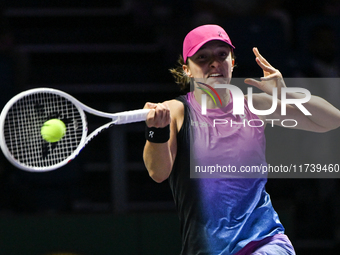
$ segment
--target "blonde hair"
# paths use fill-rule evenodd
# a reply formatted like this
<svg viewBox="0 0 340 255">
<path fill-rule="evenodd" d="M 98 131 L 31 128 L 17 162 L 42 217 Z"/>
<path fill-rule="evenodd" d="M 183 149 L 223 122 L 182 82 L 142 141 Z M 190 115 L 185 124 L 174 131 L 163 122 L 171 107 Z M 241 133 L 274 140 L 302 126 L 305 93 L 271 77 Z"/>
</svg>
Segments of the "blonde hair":
<svg viewBox="0 0 340 255">
<path fill-rule="evenodd" d="M 176 67 L 169 69 L 170 72 L 175 79 L 176 84 L 178 84 L 179 85 L 181 90 L 186 91 L 184 90 L 189 90 L 190 86 L 190 79 L 186 74 L 183 69 L 183 65 L 185 65 L 184 60 L 182 55 L 180 55 L 177 61 L 178 65 Z"/>
</svg>

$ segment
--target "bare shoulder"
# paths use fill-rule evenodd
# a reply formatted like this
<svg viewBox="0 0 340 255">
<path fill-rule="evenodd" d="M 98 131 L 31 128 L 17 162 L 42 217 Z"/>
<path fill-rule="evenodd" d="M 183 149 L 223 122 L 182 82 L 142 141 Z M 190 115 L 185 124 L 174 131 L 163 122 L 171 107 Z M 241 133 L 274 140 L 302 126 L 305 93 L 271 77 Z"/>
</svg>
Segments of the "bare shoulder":
<svg viewBox="0 0 340 255">
<path fill-rule="evenodd" d="M 179 114 L 184 113 L 184 107 L 183 103 L 177 100 L 173 99 L 174 100 L 170 100 L 165 102 L 169 107 L 172 113 L 176 115 Z"/>
<path fill-rule="evenodd" d="M 182 126 L 184 119 L 184 107 L 183 103 L 177 100 L 173 99 L 174 100 L 165 101 L 165 102 L 168 106 L 170 110 L 171 120 L 174 123 L 172 124 L 176 124 L 177 131 L 179 131 Z"/>
</svg>

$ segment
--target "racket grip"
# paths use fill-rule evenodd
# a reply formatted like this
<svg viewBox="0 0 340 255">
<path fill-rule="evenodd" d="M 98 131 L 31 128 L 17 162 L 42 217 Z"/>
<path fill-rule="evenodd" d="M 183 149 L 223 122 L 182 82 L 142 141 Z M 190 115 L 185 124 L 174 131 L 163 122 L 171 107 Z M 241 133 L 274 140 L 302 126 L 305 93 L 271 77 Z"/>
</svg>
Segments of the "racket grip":
<svg viewBox="0 0 340 255">
<path fill-rule="evenodd" d="M 115 114 L 116 119 L 115 124 L 123 124 L 136 122 L 145 121 L 148 113 L 149 113 L 150 109 L 142 109 L 138 110 L 135 110 L 123 112 Z"/>
</svg>

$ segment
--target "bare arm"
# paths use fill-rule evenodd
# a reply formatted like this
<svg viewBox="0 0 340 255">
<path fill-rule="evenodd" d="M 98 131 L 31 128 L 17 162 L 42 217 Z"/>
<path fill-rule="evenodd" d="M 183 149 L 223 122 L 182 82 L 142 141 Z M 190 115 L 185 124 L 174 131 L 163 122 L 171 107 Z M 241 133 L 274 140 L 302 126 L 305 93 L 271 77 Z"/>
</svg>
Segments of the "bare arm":
<svg viewBox="0 0 340 255">
<path fill-rule="evenodd" d="M 305 115 L 294 105 L 287 105 L 287 110 L 286 115 L 282 116 L 281 113 L 281 102 L 279 99 L 276 110 L 271 116 L 263 116 L 260 118 L 265 119 L 264 117 L 272 119 L 292 119 L 296 120 L 298 124 L 295 128 L 316 132 L 324 132 L 340 127 L 340 111 L 325 100 L 316 96 L 312 96 L 308 102 L 302 105 L 313 115 Z M 264 76 L 261 79 L 261 81 L 257 81 L 253 79 L 246 79 L 245 82 L 258 88 L 264 91 L 266 93 L 259 94 L 254 97 L 254 107 L 260 110 L 269 109 L 272 104 L 272 98 L 271 93 L 273 88 L 278 88 L 278 98 L 281 98 L 281 89 L 286 87 L 284 81 L 280 72 L 269 64 L 269 63 L 259 52 L 256 47 L 253 50 L 256 57 L 257 64 L 262 68 Z M 288 93 L 286 98 L 295 99 L 303 98 L 305 95 L 298 93 Z M 274 123 L 280 125 L 280 121 Z"/>
<path fill-rule="evenodd" d="M 176 100 L 168 101 L 161 104 L 157 104 L 147 103 L 144 108 L 152 109 L 148 115 L 146 122 L 147 126 L 161 128 L 170 124 L 170 139 L 164 143 L 154 143 L 147 141 L 144 148 L 143 157 L 145 165 L 152 179 L 157 182 L 161 182 L 165 180 L 169 177 L 174 163 L 177 151 L 177 134 L 183 122 L 184 110 L 183 104 Z"/>
<path fill-rule="evenodd" d="M 296 120 L 297 124 L 294 128 L 308 131 L 317 132 L 326 132 L 338 128 L 340 125 L 340 111 L 328 102 L 321 98 L 316 96 L 312 96 L 308 102 L 302 105 L 313 115 L 305 115 L 294 105 L 287 105 L 286 110 L 286 115 L 281 115 L 281 102 L 282 101 L 278 100 L 278 104 L 275 112 L 268 116 L 261 116 L 260 119 L 271 119 L 280 120 L 273 123 L 280 126 L 282 126 L 280 121 L 284 119 L 291 119 Z M 269 109 L 272 103 L 272 96 L 263 93 L 261 94 L 254 95 L 254 107 L 258 109 Z M 286 98 L 300 98 L 304 96 L 302 94 L 296 93 L 289 93 Z"/>
<path fill-rule="evenodd" d="M 322 98 L 317 96 L 312 96 L 308 102 L 302 105 L 313 115 L 305 115 L 293 105 L 287 106 L 287 115 L 290 119 L 290 117 L 296 117 L 299 122 L 298 128 L 310 131 L 319 132 L 324 132 L 332 130 L 338 128 L 340 125 L 340 111 L 331 104 Z M 304 96 L 296 92 L 287 94 L 287 98 L 300 98 Z"/>
</svg>

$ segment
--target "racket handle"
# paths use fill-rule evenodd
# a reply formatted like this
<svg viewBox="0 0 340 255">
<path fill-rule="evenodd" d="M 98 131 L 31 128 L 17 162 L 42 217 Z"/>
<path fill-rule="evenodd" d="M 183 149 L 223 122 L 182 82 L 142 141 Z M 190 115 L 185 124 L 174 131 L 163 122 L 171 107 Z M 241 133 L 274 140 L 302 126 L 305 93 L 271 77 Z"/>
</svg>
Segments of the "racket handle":
<svg viewBox="0 0 340 255">
<path fill-rule="evenodd" d="M 136 122 L 145 121 L 148 113 L 149 113 L 150 109 L 141 109 L 139 110 L 126 111 L 124 112 L 118 113 L 114 115 L 116 119 L 115 124 L 123 124 Z"/>
</svg>

